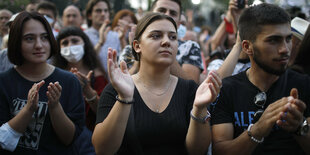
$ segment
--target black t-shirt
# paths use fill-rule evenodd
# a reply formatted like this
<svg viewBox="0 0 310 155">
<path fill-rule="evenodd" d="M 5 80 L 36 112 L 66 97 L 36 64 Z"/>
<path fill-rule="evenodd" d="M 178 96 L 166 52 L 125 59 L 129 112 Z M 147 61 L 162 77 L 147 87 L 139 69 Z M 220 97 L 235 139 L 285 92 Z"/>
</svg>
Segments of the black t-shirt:
<svg viewBox="0 0 310 155">
<path fill-rule="evenodd" d="M 179 78 L 175 90 L 168 106 L 162 113 L 156 113 L 149 109 L 142 99 L 137 89 L 135 87 L 134 96 L 135 103 L 133 104 L 134 116 L 134 127 L 135 132 L 134 134 L 130 128 L 130 122 L 127 123 L 124 139 L 118 154 L 137 154 L 137 144 L 141 146 L 142 154 L 186 154 L 185 141 L 190 119 L 190 111 L 192 107 L 197 87 L 195 82 L 186 80 Z M 117 93 L 110 83 L 103 91 L 98 107 L 97 118 L 97 123 L 102 122 L 106 118 L 116 101 L 115 97 Z M 136 140 L 132 137 L 135 133 Z"/>
<path fill-rule="evenodd" d="M 248 128 L 249 124 L 253 124 L 253 118 L 254 114 L 259 108 L 254 103 L 254 97 L 261 91 L 249 81 L 246 75 L 246 72 L 242 72 L 234 76 L 223 79 L 223 86 L 216 102 L 211 105 L 211 109 L 212 117 L 211 121 L 212 125 L 226 123 L 232 123 L 234 126 L 234 138 L 238 137 L 242 133 Z M 297 87 L 299 98 L 307 104 L 307 108 L 304 113 L 305 118 L 310 116 L 310 79 L 308 76 L 302 75 L 288 69 L 270 88 L 266 93 L 267 97 L 265 108 L 270 104 L 282 98 L 290 95 L 290 90 Z M 292 133 L 286 132 L 275 125 L 272 130 L 269 136 L 265 137 L 264 143 L 258 145 L 252 154 L 304 154 L 302 149 L 294 138 Z"/>
<path fill-rule="evenodd" d="M 62 88 L 61 96 L 59 100 L 60 103 L 64 112 L 75 125 L 75 137 L 79 136 L 84 125 L 84 103 L 81 86 L 76 76 L 71 73 L 58 68 L 55 68 L 54 72 L 44 80 L 45 84 L 39 89 L 39 97 L 38 110 L 33 114 L 33 118 L 28 125 L 26 130 L 20 138 L 15 151 L 11 152 L 4 150 L 0 148 L 0 154 L 29 155 L 37 154 L 42 155 L 50 154 L 65 155 L 76 154 L 76 151 L 73 145 L 65 146 L 58 138 L 53 128 L 49 115 L 47 102 L 48 100 L 46 94 L 49 83 L 58 81 Z M 0 125 L 4 124 L 16 116 L 27 103 L 28 92 L 35 82 L 30 81 L 24 78 L 13 68 L 12 68 L 7 71 L 0 74 Z"/>
</svg>

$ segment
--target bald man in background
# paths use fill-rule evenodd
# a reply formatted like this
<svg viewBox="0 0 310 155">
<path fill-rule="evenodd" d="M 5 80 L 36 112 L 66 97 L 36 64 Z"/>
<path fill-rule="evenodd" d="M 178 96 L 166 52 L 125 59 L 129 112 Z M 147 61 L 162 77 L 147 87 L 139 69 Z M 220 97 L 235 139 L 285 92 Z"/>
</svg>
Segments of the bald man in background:
<svg viewBox="0 0 310 155">
<path fill-rule="evenodd" d="M 77 7 L 73 5 L 70 5 L 68 6 L 64 9 L 62 18 L 63 24 L 64 27 L 71 26 L 81 27 L 82 22 L 83 20 L 82 21 L 82 16 L 80 11 Z"/>
<path fill-rule="evenodd" d="M 12 12 L 6 9 L 1 9 L 0 12 L 0 45 L 2 45 L 2 40 L 4 36 L 8 34 L 8 29 L 9 27 L 5 24 L 8 22 L 12 15 Z"/>
</svg>

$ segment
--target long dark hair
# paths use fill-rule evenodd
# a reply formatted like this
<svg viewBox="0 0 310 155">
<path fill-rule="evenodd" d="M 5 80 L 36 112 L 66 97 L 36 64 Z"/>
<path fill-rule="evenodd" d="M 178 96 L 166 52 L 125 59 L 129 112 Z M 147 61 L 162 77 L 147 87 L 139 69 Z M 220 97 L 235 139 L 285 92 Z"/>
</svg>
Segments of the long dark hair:
<svg viewBox="0 0 310 155">
<path fill-rule="evenodd" d="M 302 41 L 300 45 L 299 50 L 293 65 L 291 68 L 296 71 L 303 73 L 308 73 L 306 74 L 310 75 L 310 60 L 309 62 L 310 55 L 309 50 L 310 52 L 310 43 L 309 45 L 310 39 L 310 28 L 309 26 Z"/>
<path fill-rule="evenodd" d="M 87 35 L 79 28 L 74 26 L 70 26 L 62 29 L 59 33 L 57 37 L 57 42 L 60 48 L 60 41 L 65 38 L 69 36 L 78 36 L 82 38 L 84 42 L 84 55 L 82 59 L 84 65 L 86 65 L 88 69 L 93 70 L 96 68 L 99 68 L 105 75 L 105 71 L 102 68 L 102 66 L 98 58 L 97 59 L 97 55 L 91 42 Z M 62 57 L 60 52 L 56 53 L 53 59 L 53 64 L 57 67 L 64 69 L 67 69 L 68 65 L 69 62 L 64 58 Z"/>
</svg>

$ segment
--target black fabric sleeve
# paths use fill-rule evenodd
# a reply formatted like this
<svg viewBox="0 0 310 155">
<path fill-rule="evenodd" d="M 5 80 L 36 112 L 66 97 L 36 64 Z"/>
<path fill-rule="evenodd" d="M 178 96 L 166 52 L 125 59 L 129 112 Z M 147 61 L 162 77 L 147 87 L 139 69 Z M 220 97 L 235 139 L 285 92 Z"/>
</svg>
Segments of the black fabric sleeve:
<svg viewBox="0 0 310 155">
<path fill-rule="evenodd" d="M 103 121 L 108 115 L 110 111 L 114 105 L 116 101 L 116 97 L 117 93 L 111 84 L 110 82 L 104 89 L 102 92 L 101 96 L 100 94 L 100 99 L 98 105 L 97 111 L 96 124 L 97 124 Z"/>
<path fill-rule="evenodd" d="M 305 88 L 305 92 L 304 90 L 303 94 L 305 97 L 304 103 L 306 104 L 306 108 L 304 112 L 304 116 L 306 117 L 310 117 L 310 94 L 309 96 L 310 90 L 310 80 L 309 76 L 304 77 L 308 80 L 304 80 L 308 82 L 304 83 Z"/>
<path fill-rule="evenodd" d="M 228 104 L 231 102 L 229 102 L 230 98 L 229 95 L 227 95 L 225 90 L 223 86 L 218 97 L 215 102 L 211 104 L 211 125 L 225 123 L 232 123 L 234 118 L 233 119 L 233 114 L 232 110 L 233 108 L 232 104 Z"/>
<path fill-rule="evenodd" d="M 190 111 L 192 110 L 195 98 L 196 92 L 198 88 L 198 86 L 193 80 L 189 80 L 188 82 L 187 80 L 187 86 L 185 88 L 186 91 L 188 89 L 189 90 L 187 95 L 189 95 L 187 103 L 189 103 L 186 105 L 187 107 L 186 106 L 187 114 L 188 115 L 184 118 L 191 118 L 187 116 L 189 116 L 190 116 Z M 190 120 L 191 119 L 188 119 L 188 123 Z"/>
</svg>

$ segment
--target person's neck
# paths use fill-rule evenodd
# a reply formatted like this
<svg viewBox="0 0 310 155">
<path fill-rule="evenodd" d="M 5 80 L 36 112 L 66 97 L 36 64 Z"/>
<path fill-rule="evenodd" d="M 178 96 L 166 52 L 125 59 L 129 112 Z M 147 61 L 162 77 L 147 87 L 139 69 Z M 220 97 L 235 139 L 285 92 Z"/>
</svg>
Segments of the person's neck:
<svg viewBox="0 0 310 155">
<path fill-rule="evenodd" d="M 33 81 L 35 82 L 40 81 L 46 78 L 54 71 L 55 67 L 47 63 L 43 63 L 38 65 L 37 63 L 36 65 L 30 64 L 26 64 L 26 63 L 20 66 L 16 66 L 15 68 L 18 73 L 22 76 L 28 80 Z"/>
<path fill-rule="evenodd" d="M 92 25 L 91 28 L 92 26 L 95 30 L 99 31 L 99 30 L 101 26 L 101 25 L 92 24 Z"/>
<path fill-rule="evenodd" d="M 0 36 L 3 37 L 7 34 L 8 34 L 7 30 L 3 29 L 1 30 L 0 31 Z"/>
<path fill-rule="evenodd" d="M 145 85 L 153 87 L 161 87 L 166 86 L 166 85 L 170 78 L 170 67 L 165 67 L 153 66 L 140 64 L 140 68 L 138 73 L 137 74 L 139 81 L 139 82 L 143 82 Z M 143 67 L 144 66 L 146 67 Z"/>
<path fill-rule="evenodd" d="M 252 65 L 254 64 L 252 63 L 250 68 L 246 71 L 246 74 L 250 82 L 253 84 L 262 91 L 265 92 L 271 87 L 271 85 L 280 77 L 277 75 L 271 74 L 266 72 L 262 69 L 256 65 Z"/>
</svg>

